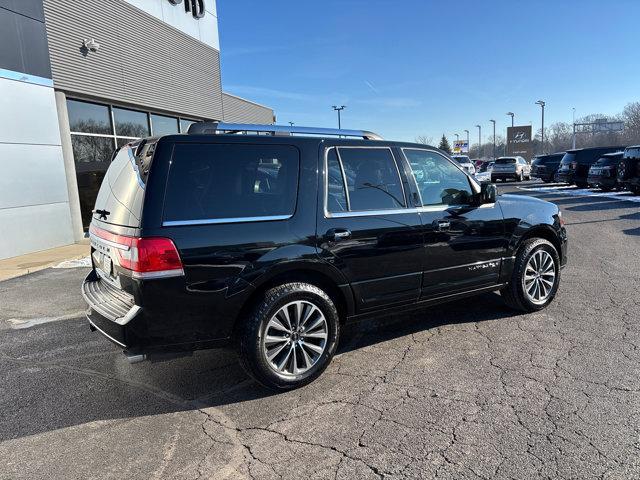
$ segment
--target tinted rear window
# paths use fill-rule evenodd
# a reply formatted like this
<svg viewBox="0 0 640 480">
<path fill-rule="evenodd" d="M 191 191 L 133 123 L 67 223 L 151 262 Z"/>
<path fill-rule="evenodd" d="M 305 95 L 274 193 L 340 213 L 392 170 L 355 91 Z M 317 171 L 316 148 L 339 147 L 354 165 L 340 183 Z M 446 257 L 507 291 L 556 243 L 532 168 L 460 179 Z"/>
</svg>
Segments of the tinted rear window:
<svg viewBox="0 0 640 480">
<path fill-rule="evenodd" d="M 516 163 L 516 159 L 514 158 L 498 158 L 495 162 L 495 164 L 514 164 Z"/>
<path fill-rule="evenodd" d="M 142 214 L 142 204 L 144 196 L 145 186 L 153 154 L 155 143 L 149 143 L 142 147 L 138 156 L 134 156 L 137 150 L 128 145 L 121 148 L 110 165 L 102 183 L 96 199 L 95 209 L 102 212 L 92 214 L 94 218 L 114 224 L 135 227 L 139 227 Z"/>
<path fill-rule="evenodd" d="M 299 152 L 294 146 L 283 146 L 207 144 L 176 144 L 165 195 L 164 212 L 164 221 L 184 221 L 242 219 L 257 217 L 290 216 L 295 212 L 299 169 Z"/>
<path fill-rule="evenodd" d="M 571 164 L 575 159 L 575 154 L 571 153 L 568 153 L 564 155 L 561 161 L 561 164 L 566 165 Z"/>
<path fill-rule="evenodd" d="M 618 164 L 622 158 L 622 154 L 618 155 L 612 156 L 604 156 L 598 159 L 599 160 L 595 164 L 602 165 L 618 165 Z"/>
</svg>

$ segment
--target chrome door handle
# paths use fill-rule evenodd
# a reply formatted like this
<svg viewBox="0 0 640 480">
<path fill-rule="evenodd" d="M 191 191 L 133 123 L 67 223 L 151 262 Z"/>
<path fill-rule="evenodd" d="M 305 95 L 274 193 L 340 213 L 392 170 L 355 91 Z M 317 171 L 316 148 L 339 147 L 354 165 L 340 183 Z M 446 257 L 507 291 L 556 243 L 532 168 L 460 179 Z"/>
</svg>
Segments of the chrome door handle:
<svg viewBox="0 0 640 480">
<path fill-rule="evenodd" d="M 448 221 L 442 220 L 438 220 L 434 222 L 436 230 L 439 231 L 445 231 L 450 229 L 451 223 Z"/>
<path fill-rule="evenodd" d="M 351 237 L 351 231 L 347 229 L 330 229 L 325 235 L 326 238 L 331 241 L 337 241 L 346 239 Z"/>
</svg>

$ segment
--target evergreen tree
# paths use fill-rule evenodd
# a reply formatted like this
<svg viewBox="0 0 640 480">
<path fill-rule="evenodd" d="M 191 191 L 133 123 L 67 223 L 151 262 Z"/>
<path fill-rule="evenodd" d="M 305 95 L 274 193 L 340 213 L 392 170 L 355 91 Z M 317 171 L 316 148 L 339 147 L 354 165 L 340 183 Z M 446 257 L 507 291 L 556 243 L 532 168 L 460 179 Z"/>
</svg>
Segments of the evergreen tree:
<svg viewBox="0 0 640 480">
<path fill-rule="evenodd" d="M 447 152 L 448 154 L 452 154 L 452 150 L 448 140 L 447 137 L 443 134 L 438 148 L 443 151 Z"/>
</svg>

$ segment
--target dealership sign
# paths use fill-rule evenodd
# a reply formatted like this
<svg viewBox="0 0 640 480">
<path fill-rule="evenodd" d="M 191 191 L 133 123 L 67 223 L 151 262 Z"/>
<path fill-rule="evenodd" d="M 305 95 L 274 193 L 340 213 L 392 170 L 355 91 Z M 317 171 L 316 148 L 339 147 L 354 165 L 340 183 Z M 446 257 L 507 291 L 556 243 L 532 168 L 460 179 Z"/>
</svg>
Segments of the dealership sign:
<svg viewBox="0 0 640 480">
<path fill-rule="evenodd" d="M 464 140 L 456 140 L 455 142 L 454 140 L 453 151 L 455 153 L 468 153 L 469 151 L 469 145 L 468 141 Z"/>
<path fill-rule="evenodd" d="M 532 131 L 532 126 L 516 126 L 507 128 L 507 155 L 521 156 L 528 160 L 530 160 L 533 156 Z"/>
<path fill-rule="evenodd" d="M 179 5 L 184 3 L 185 12 L 192 14 L 194 18 L 199 19 L 205 17 L 205 9 L 204 0 L 167 0 L 173 5 Z"/>
</svg>

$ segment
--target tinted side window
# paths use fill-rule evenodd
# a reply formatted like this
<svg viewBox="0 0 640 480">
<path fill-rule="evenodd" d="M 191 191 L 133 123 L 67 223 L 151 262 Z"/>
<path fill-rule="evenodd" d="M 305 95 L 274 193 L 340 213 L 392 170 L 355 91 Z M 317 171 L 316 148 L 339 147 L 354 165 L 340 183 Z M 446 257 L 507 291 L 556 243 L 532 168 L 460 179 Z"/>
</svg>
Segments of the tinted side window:
<svg viewBox="0 0 640 480">
<path fill-rule="evenodd" d="M 327 211 L 335 213 L 348 211 L 348 204 L 343 177 L 342 171 L 336 152 L 335 148 L 331 148 L 327 155 Z"/>
<path fill-rule="evenodd" d="M 461 205 L 468 204 L 473 193 L 467 176 L 450 161 L 441 155 L 431 151 L 406 149 L 404 152 L 411 166 L 420 194 L 423 206 L 438 205 Z"/>
<path fill-rule="evenodd" d="M 176 144 L 165 195 L 164 221 L 243 219 L 254 217 L 289 216 L 295 212 L 299 167 L 299 154 L 297 149 L 291 146 L 238 145 L 213 144 Z"/>
<path fill-rule="evenodd" d="M 405 206 L 404 196 L 398 169 L 390 149 L 384 148 L 338 148 L 338 155 L 346 178 L 349 207 L 351 211 L 381 210 L 401 208 Z"/>
</svg>

